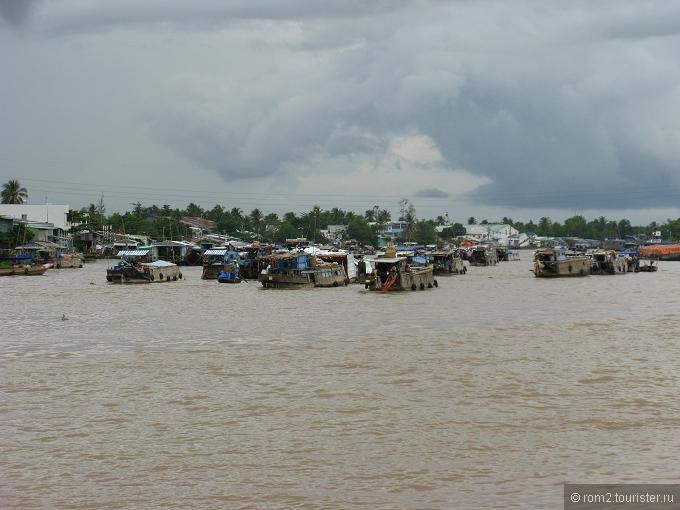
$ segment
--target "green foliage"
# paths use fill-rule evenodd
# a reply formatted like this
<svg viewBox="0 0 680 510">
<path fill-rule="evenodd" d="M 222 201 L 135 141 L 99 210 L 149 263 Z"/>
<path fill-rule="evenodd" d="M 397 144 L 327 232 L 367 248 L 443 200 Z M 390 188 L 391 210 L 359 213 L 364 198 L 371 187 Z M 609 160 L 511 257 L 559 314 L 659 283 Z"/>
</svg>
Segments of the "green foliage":
<svg viewBox="0 0 680 510">
<path fill-rule="evenodd" d="M 436 244 L 437 240 L 437 232 L 435 226 L 435 222 L 431 220 L 419 220 L 414 223 L 413 234 L 414 232 L 413 240 L 419 244 L 425 245 L 432 244 Z"/>
<path fill-rule="evenodd" d="M 337 208 L 326 210 L 316 206 L 307 212 L 297 213 L 290 211 L 280 217 L 274 213 L 267 213 L 256 208 L 246 214 L 239 207 L 229 208 L 218 204 L 208 211 L 191 202 L 185 209 L 173 208 L 166 204 L 162 206 L 145 206 L 141 203 L 133 204 L 132 210 L 123 214 L 115 213 L 107 217 L 102 196 L 97 201 L 82 209 L 69 211 L 69 222 L 83 224 L 74 230 L 101 230 L 102 225 L 111 224 L 115 230 L 132 234 L 143 234 L 155 239 L 183 239 L 189 235 L 188 228 L 179 222 L 183 216 L 200 216 L 215 222 L 217 231 L 247 240 L 258 239 L 271 242 L 282 242 L 289 238 L 305 237 L 318 242 L 326 242 L 320 231 L 331 225 L 348 225 L 347 237 L 356 239 L 364 244 L 377 245 L 378 235 L 391 221 L 390 212 L 376 205 L 366 211 L 363 215 Z M 580 214 L 565 219 L 563 224 L 553 221 L 548 217 L 541 217 L 536 224 L 532 219 L 524 223 L 504 216 L 501 222 L 511 225 L 521 232 L 552 237 L 577 237 L 599 240 L 630 235 L 643 239 L 660 229 L 664 239 L 673 240 L 680 238 L 680 219 L 669 219 L 664 223 L 653 222 L 645 226 L 633 226 L 628 219 L 610 220 L 602 216 L 589 221 Z M 437 241 L 436 225 L 447 224 L 448 217 L 440 216 L 433 220 L 417 220 L 415 206 L 406 198 L 399 202 L 401 219 L 410 223 L 401 241 L 414 241 L 420 244 L 433 244 Z M 452 239 L 465 234 L 465 227 L 460 223 L 455 223 L 442 231 L 441 238 Z M 467 221 L 468 226 L 477 224 L 477 220 L 471 216 Z M 11 244 L 7 233 L 2 242 Z M 481 224 L 489 223 L 484 219 Z"/>
<path fill-rule="evenodd" d="M 377 246 L 378 243 L 377 230 L 371 227 L 365 219 L 359 216 L 356 216 L 349 221 L 347 232 L 347 236 L 351 239 L 355 239 L 361 244 L 366 245 Z"/>
<path fill-rule="evenodd" d="M 28 228 L 24 223 L 14 224 L 10 231 L 6 232 L 0 232 L 0 248 L 5 249 L 12 249 L 20 245 L 30 243 L 34 238 L 34 232 Z"/>
<path fill-rule="evenodd" d="M 2 190 L 0 193 L 0 202 L 3 204 L 23 204 L 28 197 L 27 189 L 20 185 L 19 181 L 15 179 L 12 179 L 2 185 Z"/>
<path fill-rule="evenodd" d="M 442 230 L 441 235 L 442 238 L 450 240 L 463 235 L 466 233 L 466 228 L 460 223 L 454 223 L 453 225 Z"/>
<path fill-rule="evenodd" d="M 282 243 L 287 239 L 293 239 L 299 237 L 299 233 L 297 229 L 293 224 L 288 221 L 283 221 L 278 228 L 273 236 L 273 240 L 277 242 Z"/>
</svg>

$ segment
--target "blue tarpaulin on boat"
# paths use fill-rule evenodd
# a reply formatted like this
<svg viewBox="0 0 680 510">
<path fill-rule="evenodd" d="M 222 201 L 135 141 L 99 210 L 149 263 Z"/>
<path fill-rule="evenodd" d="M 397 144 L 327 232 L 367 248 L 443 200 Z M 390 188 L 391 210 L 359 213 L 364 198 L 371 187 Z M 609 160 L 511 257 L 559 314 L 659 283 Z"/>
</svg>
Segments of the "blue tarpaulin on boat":
<svg viewBox="0 0 680 510">
<path fill-rule="evenodd" d="M 23 255 L 18 255 L 14 257 L 8 257 L 0 258 L 0 261 L 16 261 L 31 260 L 33 257 L 33 255 L 25 254 Z"/>
</svg>

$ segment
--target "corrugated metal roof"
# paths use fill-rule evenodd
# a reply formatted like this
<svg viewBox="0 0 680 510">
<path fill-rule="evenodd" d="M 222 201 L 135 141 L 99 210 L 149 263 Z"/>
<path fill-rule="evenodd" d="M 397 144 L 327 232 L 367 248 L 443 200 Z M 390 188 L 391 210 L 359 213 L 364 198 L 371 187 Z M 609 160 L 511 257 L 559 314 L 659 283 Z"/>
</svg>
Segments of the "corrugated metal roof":
<svg viewBox="0 0 680 510">
<path fill-rule="evenodd" d="M 133 256 L 144 256 L 148 254 L 150 250 L 122 250 L 124 251 L 119 251 L 117 255 L 118 257 Z"/>
<path fill-rule="evenodd" d="M 204 255 L 225 255 L 229 251 L 225 249 L 209 249 L 204 252 Z"/>
</svg>

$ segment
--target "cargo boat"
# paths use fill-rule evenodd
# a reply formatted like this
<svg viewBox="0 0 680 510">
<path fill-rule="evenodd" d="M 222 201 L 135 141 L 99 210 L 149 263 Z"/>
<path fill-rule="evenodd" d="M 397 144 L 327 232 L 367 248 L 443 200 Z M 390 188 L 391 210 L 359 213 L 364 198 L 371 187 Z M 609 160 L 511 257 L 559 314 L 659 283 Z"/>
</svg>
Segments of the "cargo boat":
<svg viewBox="0 0 680 510">
<path fill-rule="evenodd" d="M 179 268 L 176 264 L 160 260 L 149 262 L 150 250 L 146 249 L 140 250 L 132 250 L 122 251 L 117 254 L 121 259 L 117 265 L 107 269 L 107 273 L 106 278 L 108 282 L 125 284 L 140 283 L 153 283 L 174 281 L 181 280 L 183 276 Z"/>
<path fill-rule="evenodd" d="M 435 251 L 428 254 L 428 257 L 433 266 L 433 272 L 435 275 L 446 274 L 465 274 L 467 269 L 458 250 L 450 250 L 448 251 Z"/>
<path fill-rule="evenodd" d="M 612 250 L 597 250 L 591 253 L 591 274 L 625 274 L 628 270 L 628 264 L 624 255 L 618 255 L 616 251 Z"/>
<path fill-rule="evenodd" d="M 259 275 L 259 280 L 265 288 L 302 288 L 325 287 L 335 287 L 347 285 L 348 281 L 347 275 L 342 265 L 335 263 L 325 263 L 318 260 L 315 256 L 311 256 L 303 252 L 277 254 L 261 258 L 261 263 L 266 266 Z"/>
<path fill-rule="evenodd" d="M 591 258 L 584 255 L 578 255 L 568 256 L 564 250 L 552 248 L 535 250 L 533 272 L 536 277 L 566 277 L 587 276 L 591 274 Z"/>
<path fill-rule="evenodd" d="M 372 273 L 366 277 L 365 288 L 371 290 L 392 291 L 413 290 L 438 287 L 438 282 L 434 277 L 432 265 L 420 266 L 415 267 L 409 264 L 407 257 L 397 256 L 395 246 L 388 246 L 384 254 L 370 261 L 373 267 Z"/>
</svg>

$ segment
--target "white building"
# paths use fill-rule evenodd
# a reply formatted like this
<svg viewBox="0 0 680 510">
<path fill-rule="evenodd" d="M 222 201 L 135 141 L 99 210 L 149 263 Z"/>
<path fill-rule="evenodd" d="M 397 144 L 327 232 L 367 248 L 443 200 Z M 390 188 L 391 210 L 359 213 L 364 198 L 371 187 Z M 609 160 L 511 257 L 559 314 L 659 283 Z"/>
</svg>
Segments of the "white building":
<svg viewBox="0 0 680 510">
<path fill-rule="evenodd" d="M 488 241 L 494 241 L 503 246 L 518 245 L 519 241 L 519 231 L 510 225 L 499 223 L 488 223 L 490 224 L 470 225 L 466 226 L 466 236 L 479 242 Z"/>
<path fill-rule="evenodd" d="M 49 223 L 53 224 L 55 229 L 60 229 L 65 232 L 69 230 L 70 226 L 68 219 L 69 205 L 61 205 L 47 204 L 37 205 L 15 204 L 0 204 L 0 215 L 18 220 L 41 223 Z"/>
<path fill-rule="evenodd" d="M 324 230 L 321 230 L 321 233 L 327 238 L 332 241 L 337 240 L 342 240 L 347 232 L 347 225 L 328 225 L 328 228 Z"/>
<path fill-rule="evenodd" d="M 395 239 L 402 236 L 408 227 L 409 223 L 405 221 L 393 221 L 388 224 L 383 232 L 392 239 Z"/>
</svg>

